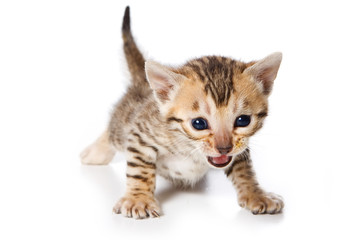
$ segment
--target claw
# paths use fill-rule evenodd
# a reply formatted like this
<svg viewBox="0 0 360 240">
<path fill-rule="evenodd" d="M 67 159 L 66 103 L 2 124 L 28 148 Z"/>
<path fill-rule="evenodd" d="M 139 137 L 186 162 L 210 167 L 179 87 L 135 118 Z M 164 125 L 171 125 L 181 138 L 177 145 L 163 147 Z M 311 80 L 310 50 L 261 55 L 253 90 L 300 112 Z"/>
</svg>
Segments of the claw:
<svg viewBox="0 0 360 240">
<path fill-rule="evenodd" d="M 152 213 L 152 217 L 156 218 L 160 217 L 160 214 L 154 210 L 152 210 L 151 213 Z"/>
<path fill-rule="evenodd" d="M 274 210 L 269 212 L 270 215 L 272 215 L 276 214 L 276 209 Z"/>
</svg>

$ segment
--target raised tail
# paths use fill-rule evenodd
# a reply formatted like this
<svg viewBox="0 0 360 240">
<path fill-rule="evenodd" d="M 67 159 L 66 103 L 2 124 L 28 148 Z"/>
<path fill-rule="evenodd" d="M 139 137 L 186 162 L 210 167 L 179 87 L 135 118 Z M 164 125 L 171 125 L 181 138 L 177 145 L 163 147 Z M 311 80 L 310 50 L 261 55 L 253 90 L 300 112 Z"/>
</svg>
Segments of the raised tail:
<svg viewBox="0 0 360 240">
<path fill-rule="evenodd" d="M 131 7 L 127 6 L 124 14 L 122 28 L 123 47 L 129 70 L 132 77 L 132 84 L 139 87 L 149 87 L 146 77 L 144 68 L 145 60 L 142 54 L 139 50 L 134 40 L 131 32 L 130 21 L 130 8 Z"/>
</svg>

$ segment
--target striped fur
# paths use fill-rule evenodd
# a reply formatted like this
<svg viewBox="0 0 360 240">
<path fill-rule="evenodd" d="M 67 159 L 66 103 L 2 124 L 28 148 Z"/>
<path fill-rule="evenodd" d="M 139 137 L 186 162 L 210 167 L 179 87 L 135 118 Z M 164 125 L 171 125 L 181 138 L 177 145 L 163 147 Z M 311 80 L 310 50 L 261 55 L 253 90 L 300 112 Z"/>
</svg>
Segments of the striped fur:
<svg viewBox="0 0 360 240">
<path fill-rule="evenodd" d="M 241 154 L 237 156 L 234 162 L 230 168 L 228 168 L 225 172 L 228 177 L 233 183 L 238 193 L 238 201 L 241 207 L 247 208 L 254 214 L 273 214 L 280 213 L 284 206 L 283 200 L 280 196 L 273 193 L 268 193 L 261 189 L 255 177 L 255 174 L 252 167 L 249 150 L 247 149 Z"/>
<path fill-rule="evenodd" d="M 123 19 L 122 32 L 123 44 L 123 48 L 127 62 L 129 71 L 130 71 L 132 78 L 132 83 L 138 88 L 144 88 L 142 87 L 148 88 L 148 83 L 145 76 L 144 67 L 145 60 L 143 56 L 139 50 L 135 42 L 131 32 L 130 17 L 130 9 L 128 6 L 125 11 Z"/>
<path fill-rule="evenodd" d="M 267 193 L 260 188 L 252 168 L 248 144 L 249 138 L 261 128 L 268 113 L 268 98 L 281 61 L 281 53 L 275 53 L 261 60 L 246 63 L 229 58 L 216 56 L 207 56 L 191 60 L 177 68 L 167 67 L 152 61 L 145 61 L 132 36 L 130 25 L 130 10 L 128 6 L 124 14 L 122 30 L 125 55 L 132 80 L 126 93 L 115 106 L 108 128 L 97 141 L 84 151 L 81 157 L 84 164 L 106 164 L 110 162 L 116 151 L 125 151 L 127 159 L 127 189 L 125 194 L 114 207 L 114 212 L 135 218 L 158 217 L 162 214 L 159 205 L 155 199 L 156 176 L 160 175 L 168 179 L 178 186 L 192 186 L 198 182 L 210 168 L 223 169 L 228 178 L 232 181 L 238 193 L 238 200 L 240 205 L 249 209 L 254 213 L 279 213 L 284 205 L 278 196 Z M 206 120 L 210 128 L 200 131 L 191 126 L 191 120 L 200 117 Z M 236 118 L 242 115 L 248 115 L 252 119 L 247 127 L 238 127 L 234 125 Z M 226 159 L 226 165 L 216 164 L 217 159 Z"/>
<path fill-rule="evenodd" d="M 210 94 L 214 101 L 217 107 L 219 107 L 227 105 L 230 97 L 234 89 L 234 71 L 238 71 L 242 72 L 246 67 L 246 65 L 242 63 L 228 58 L 215 56 L 210 56 L 193 60 L 187 63 L 184 67 L 189 67 L 194 72 L 198 75 L 198 79 L 204 83 L 204 89 L 206 94 Z"/>
</svg>

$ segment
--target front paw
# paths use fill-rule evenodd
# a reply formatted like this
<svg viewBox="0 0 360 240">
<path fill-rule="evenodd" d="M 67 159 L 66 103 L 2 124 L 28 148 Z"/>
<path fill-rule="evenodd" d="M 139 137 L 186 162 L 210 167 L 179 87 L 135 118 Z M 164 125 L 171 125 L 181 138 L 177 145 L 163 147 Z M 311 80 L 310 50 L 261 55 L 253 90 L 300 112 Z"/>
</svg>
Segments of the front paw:
<svg viewBox="0 0 360 240">
<path fill-rule="evenodd" d="M 284 203 L 281 196 L 277 195 L 273 193 L 267 193 L 261 192 L 263 193 L 251 194 L 247 194 L 239 197 L 239 203 L 241 207 L 244 207 L 248 209 L 254 214 L 275 214 L 280 213 L 284 206 Z"/>
<path fill-rule="evenodd" d="M 113 210 L 116 214 L 121 214 L 126 217 L 138 219 L 141 219 L 149 217 L 160 217 L 160 208 L 157 203 L 155 199 L 144 194 L 139 196 L 127 195 L 120 199 L 114 207 Z"/>
</svg>

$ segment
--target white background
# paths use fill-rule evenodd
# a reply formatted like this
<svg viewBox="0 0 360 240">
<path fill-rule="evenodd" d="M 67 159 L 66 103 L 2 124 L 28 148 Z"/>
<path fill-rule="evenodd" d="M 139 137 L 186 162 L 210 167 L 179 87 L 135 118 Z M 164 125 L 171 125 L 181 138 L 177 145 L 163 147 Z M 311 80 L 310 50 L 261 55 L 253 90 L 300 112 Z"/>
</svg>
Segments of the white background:
<svg viewBox="0 0 360 240">
<path fill-rule="evenodd" d="M 359 159 L 359 89 L 360 21 L 359 6 L 356 1 L 210 1 L 71 1 L 1 1 L 0 6 L 0 162 L 0 239 L 139 239 L 143 237 L 162 239 L 207 238 L 263 239 L 326 239 L 330 237 L 345 239 L 359 239 L 360 168 Z M 264 188 L 282 195 L 286 204 L 283 214 L 272 216 L 254 216 L 237 205 L 235 191 L 222 172 L 213 170 L 195 189 L 187 191 L 175 190 L 164 180 L 159 177 L 156 194 L 161 203 L 164 214 L 161 218 L 139 221 L 112 214 L 112 207 L 125 191 L 125 162 L 121 153 L 109 166 L 97 167 L 82 166 L 78 155 L 83 148 L 94 140 L 106 126 L 113 105 L 124 92 L 129 79 L 122 51 L 120 28 L 125 5 L 131 5 L 133 35 L 146 56 L 163 63 L 176 65 L 196 56 L 218 54 L 248 61 L 261 58 L 275 51 L 283 51 L 283 60 L 270 101 L 270 114 L 263 129 L 251 142 L 253 160 L 259 181 Z"/>
</svg>

